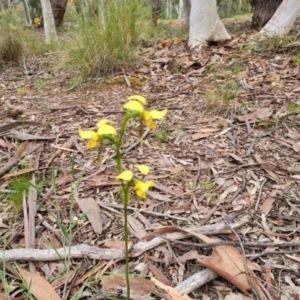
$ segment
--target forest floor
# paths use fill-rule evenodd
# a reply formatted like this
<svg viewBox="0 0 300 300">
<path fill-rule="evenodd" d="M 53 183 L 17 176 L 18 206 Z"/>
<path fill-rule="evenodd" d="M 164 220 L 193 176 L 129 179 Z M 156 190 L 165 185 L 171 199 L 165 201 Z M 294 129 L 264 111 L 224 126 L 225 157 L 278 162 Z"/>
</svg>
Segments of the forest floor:
<svg viewBox="0 0 300 300">
<path fill-rule="evenodd" d="M 123 299 L 125 291 L 124 272 L 124 234 L 123 213 L 113 156 L 113 146 L 104 145 L 101 166 L 96 163 L 97 151 L 87 149 L 84 141 L 77 136 L 78 128 L 94 128 L 97 121 L 104 118 L 120 122 L 127 97 L 134 94 L 145 95 L 150 109 L 169 109 L 164 120 L 158 122 L 155 131 L 145 131 L 144 143 L 138 146 L 138 122 L 131 122 L 125 138 L 123 168 L 134 171 L 137 164 L 146 164 L 151 168 L 147 179 L 155 181 L 155 187 L 148 192 L 146 200 L 138 203 L 133 194 L 129 206 L 129 224 L 131 247 L 130 264 L 132 299 L 253 299 L 256 292 L 259 299 L 300 299 L 300 192 L 299 188 L 300 172 L 300 100 L 299 43 L 292 34 L 289 39 L 255 43 L 248 40 L 252 33 L 249 18 L 224 22 L 234 38 L 227 43 L 214 45 L 190 54 L 183 39 L 163 40 L 140 50 L 137 54 L 143 63 L 127 72 L 115 74 L 109 78 L 96 78 L 75 88 L 70 88 L 71 73 L 55 69 L 56 52 L 28 60 L 26 71 L 22 64 L 9 67 L 0 74 L 1 101 L 0 122 L 0 220 L 1 249 L 0 258 L 5 257 L 6 268 L 1 271 L 0 300 L 9 294 L 11 299 L 32 299 L 23 291 L 26 281 L 36 299 Z M 34 182 L 18 213 L 11 207 L 8 195 L 15 180 L 22 175 Z"/>
</svg>

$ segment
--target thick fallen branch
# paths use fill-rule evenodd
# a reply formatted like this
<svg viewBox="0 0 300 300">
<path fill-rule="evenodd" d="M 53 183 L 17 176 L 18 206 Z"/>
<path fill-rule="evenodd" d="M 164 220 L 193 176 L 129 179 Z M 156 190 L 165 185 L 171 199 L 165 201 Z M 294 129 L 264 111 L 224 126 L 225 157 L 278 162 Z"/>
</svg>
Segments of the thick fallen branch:
<svg viewBox="0 0 300 300">
<path fill-rule="evenodd" d="M 22 248 L 18 249 L 13 249 L 0 252 L 0 262 L 6 262 L 23 260 L 26 261 L 52 261 L 60 259 L 64 259 L 68 257 L 77 258 L 82 258 L 86 257 L 92 259 L 103 260 L 120 259 L 124 258 L 124 250 L 120 248 L 111 249 L 107 248 L 105 249 L 91 246 L 84 244 L 80 244 L 80 245 L 68 247 L 63 248 L 51 249 L 26 249 Z"/>
<path fill-rule="evenodd" d="M 123 259 L 125 257 L 123 248 L 100 248 L 83 244 L 80 245 L 62 248 L 55 249 L 13 249 L 4 251 L 0 251 L 0 262 L 7 261 L 5 262 L 22 260 L 29 261 L 51 261 L 61 259 L 68 257 L 75 258 L 82 258 L 86 257 L 91 259 L 102 260 Z M 207 225 L 181 231 L 181 229 L 174 227 L 170 232 L 168 227 L 165 229 L 167 230 L 163 237 L 155 237 L 155 233 L 147 237 L 152 239 L 146 241 L 141 241 L 132 246 L 130 253 L 130 257 L 137 257 L 145 252 L 167 242 L 165 239 L 177 240 L 193 236 L 193 233 L 198 233 L 206 235 L 213 235 L 228 232 L 228 229 L 225 223 L 222 221 L 216 224 Z M 248 215 L 241 217 L 232 224 L 232 227 L 237 228 L 243 225 L 249 221 Z M 231 216 L 232 220 L 235 216 L 234 214 Z"/>
</svg>

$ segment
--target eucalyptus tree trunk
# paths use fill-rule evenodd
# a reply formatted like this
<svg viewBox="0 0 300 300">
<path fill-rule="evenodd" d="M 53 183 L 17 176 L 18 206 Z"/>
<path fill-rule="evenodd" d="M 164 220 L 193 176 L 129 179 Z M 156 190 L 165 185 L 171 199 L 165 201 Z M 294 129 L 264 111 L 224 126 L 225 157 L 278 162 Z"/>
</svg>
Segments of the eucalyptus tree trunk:
<svg viewBox="0 0 300 300">
<path fill-rule="evenodd" d="M 98 0 L 98 11 L 99 19 L 103 27 L 105 26 L 104 8 L 104 0 Z"/>
<path fill-rule="evenodd" d="M 252 27 L 258 31 L 265 26 L 272 17 L 282 2 L 282 0 L 252 0 L 252 7 L 253 11 L 252 22 Z"/>
<path fill-rule="evenodd" d="M 43 17 L 43 21 L 45 36 L 45 40 L 46 44 L 51 44 L 49 43 L 53 42 L 57 41 L 57 35 L 56 30 L 55 23 L 50 2 L 49 0 L 41 0 L 42 9 Z"/>
<path fill-rule="evenodd" d="M 282 36 L 289 33 L 289 32 L 293 27 L 296 19 L 300 11 L 300 0 L 283 0 L 273 16 L 270 20 L 260 31 L 256 36 L 258 38 L 270 37 L 275 36 Z"/>
<path fill-rule="evenodd" d="M 165 14 L 167 19 L 171 19 L 172 18 L 172 14 L 173 6 L 172 0 L 165 0 Z"/>
<path fill-rule="evenodd" d="M 178 19 L 183 19 L 183 24 L 185 25 L 189 25 L 190 15 L 190 0 L 179 0 L 179 2 L 176 8 L 178 16 Z"/>
<path fill-rule="evenodd" d="M 152 22 L 154 26 L 157 26 L 157 22 L 161 11 L 161 5 L 160 0 L 151 0 L 152 12 Z"/>
<path fill-rule="evenodd" d="M 62 23 L 66 10 L 68 2 L 68 0 L 50 0 L 52 11 L 56 27 L 57 26 L 58 26 Z"/>
<path fill-rule="evenodd" d="M 32 21 L 30 15 L 28 4 L 27 0 L 23 0 L 23 2 L 22 0 L 24 8 L 26 19 L 26 24 L 27 26 L 31 26 L 32 25 Z"/>
<path fill-rule="evenodd" d="M 219 17 L 217 13 L 217 4 L 216 0 L 191 0 L 190 26 L 189 35 L 189 41 L 188 43 L 190 48 L 196 48 L 200 47 L 204 45 L 209 41 L 216 41 L 227 40 L 231 38 Z"/>
</svg>

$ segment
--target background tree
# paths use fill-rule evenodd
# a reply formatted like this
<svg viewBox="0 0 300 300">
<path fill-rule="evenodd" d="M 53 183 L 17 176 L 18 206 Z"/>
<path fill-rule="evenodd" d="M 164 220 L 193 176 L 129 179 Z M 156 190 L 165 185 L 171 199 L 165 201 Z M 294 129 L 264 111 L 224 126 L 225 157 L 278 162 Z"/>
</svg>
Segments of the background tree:
<svg viewBox="0 0 300 300">
<path fill-rule="evenodd" d="M 56 42 L 57 40 L 57 36 L 55 23 L 52 11 L 51 5 L 49 0 L 41 0 L 42 10 L 43 16 L 43 20 L 45 36 L 45 40 L 46 44 L 50 44 L 52 42 Z"/>
<path fill-rule="evenodd" d="M 160 0 L 151 0 L 152 12 L 152 22 L 154 26 L 157 26 L 157 22 L 161 11 L 161 5 Z"/>
<path fill-rule="evenodd" d="M 31 26 L 32 25 L 32 21 L 31 18 L 28 4 L 27 0 L 23 0 L 23 2 L 22 0 L 24 8 L 26 19 L 26 24 L 27 26 Z"/>
<path fill-rule="evenodd" d="M 216 0 L 191 0 L 190 22 L 189 39 L 189 47 L 193 48 L 200 47 L 204 45 L 209 41 L 215 41 L 226 40 L 231 38 L 219 17 L 217 13 L 217 4 Z"/>
<path fill-rule="evenodd" d="M 258 31 L 265 26 L 272 17 L 282 2 L 282 0 L 256 0 L 252 1 L 253 12 L 252 21 L 252 27 Z"/>
<path fill-rule="evenodd" d="M 67 8 L 68 0 L 50 0 L 52 11 L 56 27 L 57 26 L 59 26 L 62 22 Z"/>
<path fill-rule="evenodd" d="M 217 41 L 231 39 L 217 13 L 217 5 L 216 0 L 191 0 L 190 27 L 189 46 L 192 48 L 204 46 L 209 41 Z M 262 38 L 276 36 L 282 36 L 288 33 L 292 28 L 297 16 L 300 11 L 300 0 L 283 0 L 273 16 L 270 20 L 260 31 L 256 36 L 258 38 Z"/>
<path fill-rule="evenodd" d="M 300 11 L 300 0 L 283 0 L 283 1 L 276 11 L 272 18 L 270 20 L 260 31 L 256 36 L 258 38 L 262 38 L 276 36 L 282 36 L 289 33 L 292 28 L 297 17 Z"/>
</svg>

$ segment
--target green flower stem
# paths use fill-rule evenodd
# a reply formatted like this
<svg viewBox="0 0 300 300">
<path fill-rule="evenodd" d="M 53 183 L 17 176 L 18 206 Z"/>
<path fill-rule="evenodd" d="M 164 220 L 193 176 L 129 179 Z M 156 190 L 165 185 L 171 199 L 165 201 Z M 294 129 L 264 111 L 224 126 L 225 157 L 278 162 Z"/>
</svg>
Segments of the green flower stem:
<svg viewBox="0 0 300 300">
<path fill-rule="evenodd" d="M 126 185 L 122 184 L 123 189 L 124 193 L 123 199 L 124 219 L 124 226 L 125 246 L 125 260 L 126 270 L 125 270 L 127 290 L 127 300 L 130 300 L 130 290 L 129 271 L 129 256 L 128 237 L 128 212 L 127 208 L 129 195 L 129 187 L 131 183 L 132 182 L 127 182 Z"/>
<path fill-rule="evenodd" d="M 126 112 L 121 124 L 120 135 L 118 139 L 115 139 L 116 151 L 116 158 L 118 173 L 120 174 L 122 171 L 122 162 L 121 149 L 122 140 L 124 136 L 127 125 L 128 122 L 130 118 L 134 117 L 139 116 L 140 113 L 138 112 L 128 112 L 128 111 Z"/>
<path fill-rule="evenodd" d="M 120 140 L 116 138 L 111 136 L 112 135 L 103 135 L 103 139 L 106 139 L 110 141 L 115 145 L 116 149 L 116 160 L 118 172 L 119 175 L 122 171 L 122 159 L 120 149 L 121 144 Z"/>
</svg>

